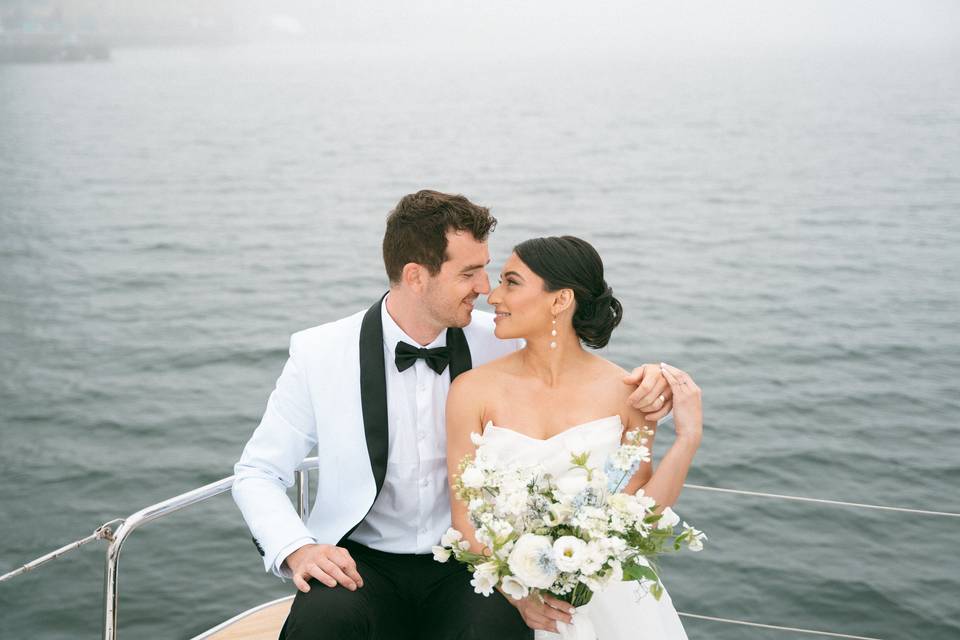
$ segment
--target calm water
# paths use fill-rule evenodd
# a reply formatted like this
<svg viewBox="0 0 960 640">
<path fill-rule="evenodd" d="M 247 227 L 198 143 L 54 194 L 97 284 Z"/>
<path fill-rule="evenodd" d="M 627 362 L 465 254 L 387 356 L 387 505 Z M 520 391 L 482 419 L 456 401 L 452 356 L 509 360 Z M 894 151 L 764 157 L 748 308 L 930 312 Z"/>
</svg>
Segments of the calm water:
<svg viewBox="0 0 960 640">
<path fill-rule="evenodd" d="M 956 376 L 960 370 L 960 58 L 914 53 L 799 51 L 791 55 L 429 60 L 380 51 L 197 50 L 119 51 L 108 65 L 0 67 L 0 567 L 3 571 L 90 532 L 100 523 L 231 473 L 283 364 L 288 334 L 365 307 L 385 288 L 378 248 L 385 214 L 401 195 L 425 186 L 459 192 L 492 207 L 501 222 L 491 241 L 495 270 L 513 244 L 532 235 L 581 234 L 598 246 L 627 314 L 607 354 L 623 366 L 665 360 L 688 370 L 705 390 L 706 437 L 689 479 L 701 484 L 960 512 L 960 405 Z M 711 535 L 707 552 L 669 559 L 664 578 L 680 611 L 893 639 L 946 639 L 960 636 L 958 520 L 686 492 L 677 510 Z M 236 508 L 227 496 L 143 528 L 125 546 L 119 628 L 127 638 L 187 638 L 254 604 L 292 592 L 292 586 L 265 574 Z M 95 637 L 101 628 L 102 546 L 93 545 L 0 588 L 0 636 L 40 638 Z M 690 638 L 726 640 L 790 638 L 790 634 L 687 619 Z"/>
</svg>

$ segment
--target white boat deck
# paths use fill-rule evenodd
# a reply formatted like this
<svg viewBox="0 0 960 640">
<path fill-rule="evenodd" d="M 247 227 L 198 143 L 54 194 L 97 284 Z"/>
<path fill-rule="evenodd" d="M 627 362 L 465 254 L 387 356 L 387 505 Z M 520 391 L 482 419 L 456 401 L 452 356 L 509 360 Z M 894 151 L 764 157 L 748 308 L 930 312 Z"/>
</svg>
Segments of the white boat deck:
<svg viewBox="0 0 960 640">
<path fill-rule="evenodd" d="M 289 596 L 258 606 L 243 613 L 194 638 L 193 640 L 277 640 L 280 631 L 292 605 L 294 596 Z"/>
</svg>

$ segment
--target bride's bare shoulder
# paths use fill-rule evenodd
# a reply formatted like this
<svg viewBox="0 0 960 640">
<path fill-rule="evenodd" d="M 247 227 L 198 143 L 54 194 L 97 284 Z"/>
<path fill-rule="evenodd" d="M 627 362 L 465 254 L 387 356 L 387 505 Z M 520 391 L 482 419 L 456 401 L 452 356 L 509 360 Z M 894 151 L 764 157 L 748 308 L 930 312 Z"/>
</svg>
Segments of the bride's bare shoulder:
<svg viewBox="0 0 960 640">
<path fill-rule="evenodd" d="M 450 392 L 454 394 L 455 388 L 458 393 L 470 392 L 474 393 L 495 387 L 502 381 L 503 376 L 515 368 L 518 357 L 516 353 L 510 353 L 461 374 L 453 381 Z"/>
<path fill-rule="evenodd" d="M 607 398 L 612 405 L 625 406 L 630 395 L 637 387 L 625 383 L 624 379 L 631 373 L 620 366 L 594 353 L 594 371 L 591 377 L 597 386 L 596 391 L 599 397 Z"/>
</svg>

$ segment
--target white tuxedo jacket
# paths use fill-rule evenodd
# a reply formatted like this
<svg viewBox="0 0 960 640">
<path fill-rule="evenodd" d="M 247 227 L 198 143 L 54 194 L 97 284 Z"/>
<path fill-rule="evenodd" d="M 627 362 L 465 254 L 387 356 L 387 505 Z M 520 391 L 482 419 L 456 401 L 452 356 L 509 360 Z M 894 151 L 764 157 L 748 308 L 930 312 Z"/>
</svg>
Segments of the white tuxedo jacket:
<svg viewBox="0 0 960 640">
<path fill-rule="evenodd" d="M 232 494 L 254 538 L 254 542 L 263 557 L 265 568 L 284 578 L 290 575 L 282 563 L 298 540 L 337 544 L 357 526 L 369 511 L 384 481 L 388 444 L 385 366 L 379 301 L 368 310 L 291 335 L 289 356 L 269 400 L 263 417 L 236 465 Z M 474 310 L 472 322 L 462 330 L 449 328 L 446 340 L 452 357 L 446 374 L 453 376 L 517 349 L 517 341 L 496 339 L 492 314 Z M 319 459 L 319 475 L 316 496 L 307 523 L 302 522 L 285 492 L 294 483 L 295 469 L 316 445 Z"/>
</svg>

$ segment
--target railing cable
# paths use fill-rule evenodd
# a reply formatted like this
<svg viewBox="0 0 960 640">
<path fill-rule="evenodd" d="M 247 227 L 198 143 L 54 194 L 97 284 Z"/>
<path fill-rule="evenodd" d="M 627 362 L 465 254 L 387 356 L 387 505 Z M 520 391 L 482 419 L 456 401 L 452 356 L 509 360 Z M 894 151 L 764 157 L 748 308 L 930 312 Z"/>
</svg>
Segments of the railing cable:
<svg viewBox="0 0 960 640">
<path fill-rule="evenodd" d="M 88 536 L 63 546 L 28 563 L 14 570 L 0 576 L 0 582 L 4 582 L 17 576 L 30 571 L 86 544 L 93 541 L 101 539 L 112 540 L 114 531 L 113 526 L 124 523 L 122 519 L 116 519 L 103 524 Z"/>
<path fill-rule="evenodd" d="M 693 614 L 682 612 L 678 612 L 679 616 L 710 621 L 742 625 L 746 626 L 801 633 L 854 640 L 882 640 L 878 638 L 815 630 L 757 623 L 746 621 Z"/>
<path fill-rule="evenodd" d="M 859 508 L 901 512 L 924 515 L 929 515 L 960 518 L 960 513 L 916 509 L 849 502 L 807 497 L 786 495 L 706 486 L 686 483 L 683 487 L 692 489 L 746 495 L 789 500 L 809 502 Z"/>
</svg>

